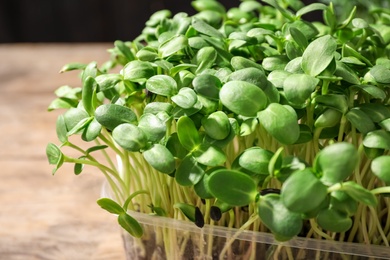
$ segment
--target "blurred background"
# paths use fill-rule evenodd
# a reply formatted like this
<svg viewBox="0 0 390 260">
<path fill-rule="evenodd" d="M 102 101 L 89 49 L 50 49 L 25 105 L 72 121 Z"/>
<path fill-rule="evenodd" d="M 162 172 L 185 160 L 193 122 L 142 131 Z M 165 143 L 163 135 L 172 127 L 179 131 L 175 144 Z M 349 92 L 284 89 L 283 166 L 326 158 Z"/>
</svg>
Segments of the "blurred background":
<svg viewBox="0 0 390 260">
<path fill-rule="evenodd" d="M 191 5 L 191 0 L 61 0 L 0 0 L 0 43 L 25 42 L 111 42 L 118 39 L 125 41 L 133 39 L 140 34 L 145 23 L 156 10 L 169 9 L 174 14 L 182 11 L 191 14 L 196 13 Z M 347 15 L 355 4 L 362 10 L 380 5 L 388 8 L 390 0 L 332 0 L 340 16 Z M 242 1 L 238 0 L 218 0 L 228 8 L 236 6 Z M 315 12 L 304 18 L 310 20 L 317 20 L 322 19 L 322 12 Z M 329 3 L 331 0 L 301 0 L 306 4 L 317 2 Z M 342 10 L 338 9 L 339 6 L 345 6 Z M 297 0 L 283 0 L 288 2 Z"/>
<path fill-rule="evenodd" d="M 173 14 L 182 11 L 189 13 L 195 13 L 191 5 L 191 0 L 64 0 L 60 1 L 52 0 L 0 0 L 0 42 L 103 42 L 110 42 L 117 39 L 126 40 L 131 40 L 138 36 L 151 14 L 158 10 L 165 9 L 171 10 Z M 227 7 L 231 7 L 239 4 L 240 0 L 219 0 Z"/>
<path fill-rule="evenodd" d="M 191 5 L 191 0 L 64 0 L 60 1 L 52 0 L 0 0 L 0 43 L 23 42 L 111 42 L 118 39 L 123 40 L 131 40 L 138 36 L 151 14 L 158 10 L 165 9 L 171 10 L 173 14 L 183 11 L 193 15 L 195 12 Z M 218 0 L 228 8 L 237 6 L 241 0 Z M 303 0 L 308 3 L 317 1 Z"/>
</svg>

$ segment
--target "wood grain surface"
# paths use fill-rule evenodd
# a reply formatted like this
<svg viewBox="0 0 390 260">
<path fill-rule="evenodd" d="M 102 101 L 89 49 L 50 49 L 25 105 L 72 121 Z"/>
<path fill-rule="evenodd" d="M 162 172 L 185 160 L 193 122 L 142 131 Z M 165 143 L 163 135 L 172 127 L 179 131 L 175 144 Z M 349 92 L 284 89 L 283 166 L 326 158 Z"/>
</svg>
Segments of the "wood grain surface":
<svg viewBox="0 0 390 260">
<path fill-rule="evenodd" d="M 121 260 L 125 259 L 119 230 L 114 217 L 104 211 L 96 204 L 103 179 L 97 172 L 87 171 L 78 176 L 73 175 L 71 166 L 63 168 L 54 176 L 50 175 L 52 167 L 48 165 L 44 149 L 49 141 L 57 143 L 55 131 L 55 120 L 59 112 L 47 112 L 47 107 L 54 96 L 53 91 L 61 85 L 81 86 L 76 72 L 60 74 L 58 72 L 64 63 L 75 62 L 89 62 L 94 60 L 101 64 L 110 57 L 106 50 L 112 46 L 108 44 L 0 44 L 0 217 L 0 260 L 65 259 L 78 260 L 99 259 L 97 260 L 110 259 Z"/>
</svg>

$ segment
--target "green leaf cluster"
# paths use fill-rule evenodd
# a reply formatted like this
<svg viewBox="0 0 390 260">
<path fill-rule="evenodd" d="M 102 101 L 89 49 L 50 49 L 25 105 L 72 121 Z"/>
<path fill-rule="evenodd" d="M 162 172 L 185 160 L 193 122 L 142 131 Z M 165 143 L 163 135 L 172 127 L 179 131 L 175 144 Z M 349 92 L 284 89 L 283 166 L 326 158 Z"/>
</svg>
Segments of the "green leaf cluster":
<svg viewBox="0 0 390 260">
<path fill-rule="evenodd" d="M 357 231 L 360 216 L 367 214 L 367 208 L 374 209 L 373 222 L 387 221 L 384 230 L 371 231 L 372 241 L 384 241 L 382 234 L 390 229 L 390 221 L 383 216 L 390 214 L 381 194 L 389 193 L 390 110 L 389 105 L 390 70 L 390 25 L 389 12 L 373 11 L 369 21 L 356 17 L 356 9 L 351 9 L 347 17 L 340 21 L 334 6 L 317 3 L 305 6 L 299 1 L 265 0 L 259 2 L 250 0 L 228 10 L 215 0 L 196 0 L 191 3 L 198 13 L 192 16 L 184 13 L 173 14 L 167 10 L 160 10 L 149 18 L 140 36 L 130 42 L 116 41 L 110 51 L 111 59 L 100 67 L 94 62 L 87 64 L 72 63 L 64 66 L 60 71 L 80 70 L 80 87 L 61 86 L 55 93 L 58 97 L 49 105 L 49 110 L 66 109 L 56 121 L 56 131 L 60 145 L 49 144 L 46 151 L 50 164 L 55 165 L 54 173 L 65 163 L 75 164 L 75 174 L 83 173 L 85 165 L 96 167 L 105 175 L 116 200 L 100 200 L 99 205 L 118 216 L 119 224 L 135 236 L 141 235 L 138 224 L 127 212 L 127 207 L 145 212 L 151 209 L 158 215 L 177 217 L 180 213 L 199 226 L 216 221 L 221 225 L 247 226 L 246 221 L 258 221 L 283 241 L 300 234 L 306 222 L 312 224 L 315 236 L 330 237 L 320 230 L 334 232 Z M 304 20 L 304 15 L 314 11 L 323 12 L 324 22 L 311 23 Z M 140 190 L 149 191 L 147 198 L 130 196 Z M 77 145 L 76 138 L 81 137 L 88 147 Z M 79 155 L 67 154 L 68 148 L 74 149 Z M 95 152 L 102 152 L 102 159 Z"/>
</svg>

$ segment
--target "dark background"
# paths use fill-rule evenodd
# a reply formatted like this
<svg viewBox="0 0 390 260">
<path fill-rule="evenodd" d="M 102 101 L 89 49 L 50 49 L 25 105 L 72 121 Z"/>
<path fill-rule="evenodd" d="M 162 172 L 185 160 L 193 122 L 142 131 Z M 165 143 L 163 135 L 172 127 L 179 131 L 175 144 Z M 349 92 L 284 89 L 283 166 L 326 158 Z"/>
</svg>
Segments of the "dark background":
<svg viewBox="0 0 390 260">
<path fill-rule="evenodd" d="M 118 39 L 123 40 L 131 40 L 138 36 L 151 14 L 158 10 L 165 9 L 171 10 L 173 14 L 183 11 L 193 15 L 195 12 L 191 5 L 191 0 L 0 0 L 0 43 L 23 42 L 111 42 Z M 238 6 L 240 2 L 239 0 L 218 0 L 228 8 Z M 306 3 L 315 1 L 305 0 Z"/>
</svg>

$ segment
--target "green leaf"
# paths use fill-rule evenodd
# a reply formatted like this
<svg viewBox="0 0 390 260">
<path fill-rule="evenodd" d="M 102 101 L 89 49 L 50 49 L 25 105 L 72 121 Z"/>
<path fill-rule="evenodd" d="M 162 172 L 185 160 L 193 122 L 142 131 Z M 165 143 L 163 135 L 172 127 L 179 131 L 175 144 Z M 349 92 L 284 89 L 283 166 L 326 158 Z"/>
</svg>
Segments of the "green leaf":
<svg viewBox="0 0 390 260">
<path fill-rule="evenodd" d="M 89 142 L 95 140 L 101 132 L 102 128 L 102 125 L 95 119 L 97 118 L 93 118 L 93 120 L 87 125 L 82 134 L 82 140 Z"/>
<path fill-rule="evenodd" d="M 193 222 L 195 222 L 195 206 L 183 203 L 176 203 L 175 205 L 174 203 L 174 208 L 178 208 L 187 218 Z"/>
<path fill-rule="evenodd" d="M 283 88 L 284 82 L 287 77 L 293 74 L 284 70 L 273 70 L 275 71 L 271 71 L 268 75 L 268 79 L 276 88 L 281 89 Z"/>
<path fill-rule="evenodd" d="M 356 91 L 360 91 L 369 95 L 377 99 L 384 100 L 386 97 L 386 93 L 380 88 L 376 86 L 372 85 L 354 85 L 350 87 L 350 89 Z"/>
<path fill-rule="evenodd" d="M 336 190 L 336 191 L 331 192 L 330 205 L 330 207 L 336 210 L 344 213 L 348 215 L 349 216 L 353 216 L 356 212 L 358 208 L 358 204 L 356 200 L 355 200 L 351 197 L 344 191 L 340 190 Z"/>
<path fill-rule="evenodd" d="M 87 111 L 77 108 L 71 108 L 63 114 L 64 121 L 68 132 L 75 128 L 81 121 L 85 121 L 86 118 L 89 118 L 89 115 L 85 112 Z"/>
<path fill-rule="evenodd" d="M 194 8 L 196 10 L 199 12 L 207 10 L 212 10 L 221 13 L 225 13 L 225 8 L 222 4 L 217 1 L 201 0 L 195 0 L 197 1 L 192 1 L 191 4 Z"/>
<path fill-rule="evenodd" d="M 255 198 L 257 194 L 257 186 L 253 179 L 247 175 L 238 171 L 223 169 L 211 173 L 207 184 L 210 191 L 214 196 L 216 198 L 232 206 L 245 206 L 255 201 Z"/>
<path fill-rule="evenodd" d="M 301 159 L 297 157 L 290 155 L 289 156 L 283 157 L 281 166 L 278 167 L 277 171 L 274 171 L 274 175 L 277 179 L 283 183 L 284 182 L 295 172 L 304 170 L 307 166 L 307 163 Z"/>
<path fill-rule="evenodd" d="M 187 109 L 188 109 L 194 106 L 198 100 L 195 92 L 193 89 L 186 87 L 184 87 L 179 90 L 178 94 L 175 95 L 171 97 L 172 101 L 182 108 Z"/>
<path fill-rule="evenodd" d="M 287 56 L 291 61 L 293 60 L 297 60 L 297 58 L 301 58 L 303 52 L 302 48 L 306 48 L 305 47 L 301 47 L 296 43 L 292 41 L 287 41 L 285 45 L 286 52 Z M 291 71 L 292 70 L 288 69 L 287 65 L 291 66 L 291 63 L 293 62 L 288 62 L 290 63 L 286 65 L 285 70 Z M 298 69 L 297 72 L 301 70 L 300 67 L 301 66 L 297 66 Z"/>
<path fill-rule="evenodd" d="M 192 24 L 191 22 L 193 28 L 200 33 L 204 34 L 208 36 L 214 37 L 220 39 L 225 37 L 216 29 L 210 25 L 203 21 L 199 19 L 194 17 L 192 20 Z"/>
<path fill-rule="evenodd" d="M 265 57 L 262 63 L 264 70 L 269 71 L 280 70 L 284 70 L 286 66 L 290 60 L 289 59 L 286 55 L 275 55 L 273 56 Z"/>
<path fill-rule="evenodd" d="M 354 6 L 350 13 L 349 12 L 349 16 L 338 26 L 339 29 L 343 29 L 349 25 L 355 16 L 356 14 L 357 7 L 355 6 Z"/>
<path fill-rule="evenodd" d="M 178 208 L 189 220 L 193 222 L 199 227 L 203 227 L 204 225 L 204 221 L 203 214 L 201 213 L 199 208 L 185 203 L 176 203 L 172 206 L 175 208 Z"/>
<path fill-rule="evenodd" d="M 159 51 L 161 54 L 163 58 L 170 56 L 178 52 L 188 46 L 188 40 L 185 36 L 181 35 L 176 35 L 167 41 L 163 42 L 159 47 Z"/>
<path fill-rule="evenodd" d="M 217 111 L 205 117 L 203 117 L 201 122 L 204 129 L 207 135 L 214 139 L 218 140 L 222 140 L 226 138 L 229 134 L 231 128 L 228 116 L 223 112 L 221 111 Z"/>
<path fill-rule="evenodd" d="M 270 151 L 263 149 L 259 147 L 252 147 L 247 149 L 239 156 L 239 160 L 238 162 L 241 167 L 255 174 L 265 175 L 269 175 L 268 168 L 268 166 L 272 157 L 274 153 Z"/>
<path fill-rule="evenodd" d="M 320 37 L 315 40 L 311 42 L 305 50 L 302 56 L 302 68 L 307 75 L 313 76 L 318 76 L 321 72 L 325 70 L 332 61 L 334 57 L 335 52 L 337 48 L 337 43 L 333 37 L 329 35 L 324 36 Z"/>
<path fill-rule="evenodd" d="M 145 46 L 145 47 L 141 49 L 136 53 L 136 57 L 140 60 L 143 61 L 147 61 L 151 62 L 156 60 L 158 57 L 157 49 L 150 46 Z"/>
<path fill-rule="evenodd" d="M 105 127 L 110 130 L 112 130 L 119 125 L 124 123 L 128 123 L 132 124 L 137 122 L 137 117 L 136 115 L 130 108 L 123 106 L 115 104 L 105 104 L 98 107 L 95 112 L 95 117 L 98 122 L 104 127 Z"/>
<path fill-rule="evenodd" d="M 290 61 L 285 65 L 284 70 L 289 73 L 296 74 L 304 74 L 304 73 L 301 67 L 302 61 L 302 57 L 296 57 Z"/>
<path fill-rule="evenodd" d="M 257 11 L 261 10 L 262 5 L 258 2 L 256 1 L 251 0 L 247 1 L 244 1 L 240 3 L 239 8 L 241 10 L 248 13 L 251 12 Z"/>
<path fill-rule="evenodd" d="M 229 81 L 245 81 L 253 84 L 263 89 L 268 83 L 267 79 L 265 75 L 264 71 L 256 68 L 245 68 L 237 70 L 230 74 L 229 79 Z"/>
<path fill-rule="evenodd" d="M 297 115 L 292 112 L 287 107 L 277 103 L 272 103 L 264 110 L 259 112 L 258 115 L 259 120 L 268 133 L 272 135 L 276 139 L 283 144 L 292 144 L 294 143 L 299 139 L 300 131 L 297 119 Z"/>
<path fill-rule="evenodd" d="M 336 70 L 334 73 L 334 75 L 340 77 L 345 81 L 352 84 L 360 84 L 360 80 L 359 77 L 354 70 L 347 65 L 342 62 L 338 61 L 336 61 Z"/>
<path fill-rule="evenodd" d="M 247 82 L 241 81 L 230 81 L 223 85 L 219 93 L 220 99 L 223 105 L 233 112 L 237 114 L 250 117 L 254 117 L 258 111 L 264 109 L 267 103 L 267 98 L 263 91 L 257 86 Z"/>
<path fill-rule="evenodd" d="M 205 166 L 196 161 L 194 157 L 191 155 L 187 155 L 182 161 L 177 168 L 176 172 L 175 173 L 175 179 L 178 184 L 184 186 L 189 186 L 197 184 L 202 178 L 205 172 Z"/>
<path fill-rule="evenodd" d="M 365 113 L 371 118 L 374 123 L 379 123 L 386 119 L 390 118 L 390 110 L 388 106 L 386 106 L 382 103 L 364 103 L 357 106 L 357 108 L 361 110 Z"/>
<path fill-rule="evenodd" d="M 256 68 L 263 71 L 263 67 L 259 64 L 247 58 L 245 58 L 241 56 L 235 56 L 231 58 L 231 64 L 234 70 L 238 70 L 246 68 Z"/>
<path fill-rule="evenodd" d="M 354 18 L 352 21 L 352 25 L 357 28 L 361 29 L 368 28 L 369 26 L 369 24 L 364 19 L 360 18 Z"/>
<path fill-rule="evenodd" d="M 374 159 L 373 160 L 371 164 L 371 169 L 374 174 L 380 179 L 386 183 L 386 185 L 390 185 L 390 156 L 386 155 L 382 155 L 384 156 L 380 156 Z"/>
<path fill-rule="evenodd" d="M 200 198 L 205 199 L 211 199 L 215 197 L 211 194 L 211 193 L 208 187 L 209 174 L 219 169 L 223 169 L 223 167 L 217 166 L 219 167 L 214 167 L 209 169 L 203 174 L 201 179 L 194 185 L 194 190 L 195 192 Z"/>
<path fill-rule="evenodd" d="M 141 226 L 137 220 L 132 217 L 128 214 L 124 212 L 125 213 L 121 213 L 118 217 L 118 222 L 122 228 L 123 228 L 128 232 L 134 237 L 140 238 L 143 234 L 143 230 Z"/>
<path fill-rule="evenodd" d="M 47 159 L 49 160 L 49 164 L 57 164 L 60 159 L 62 155 L 60 148 L 58 148 L 58 146 L 52 143 L 49 143 L 46 147 L 46 151 Z"/>
<path fill-rule="evenodd" d="M 343 57 L 350 57 L 348 56 L 354 57 L 363 62 L 369 66 L 373 66 L 371 62 L 359 52 L 354 49 L 350 46 L 346 44 L 344 44 L 342 48 L 342 51 Z"/>
<path fill-rule="evenodd" d="M 365 135 L 366 134 L 376 129 L 376 127 L 374 123 L 368 115 L 364 112 L 358 108 L 354 107 L 347 112 L 346 117 L 349 122 L 361 133 Z"/>
<path fill-rule="evenodd" d="M 65 65 L 61 68 L 60 73 L 61 73 L 74 70 L 81 70 L 86 69 L 84 68 L 88 65 L 87 64 L 77 63 L 69 63 Z"/>
<path fill-rule="evenodd" d="M 93 115 L 95 109 L 94 108 L 93 99 L 94 91 L 96 96 L 96 86 L 95 88 L 96 83 L 95 79 L 89 76 L 85 79 L 82 90 L 82 101 L 84 109 L 86 110 L 89 115 Z"/>
<path fill-rule="evenodd" d="M 299 136 L 298 140 L 294 143 L 297 144 L 301 144 L 306 143 L 312 141 L 313 136 L 312 129 L 308 126 L 304 124 L 299 124 L 300 133 Z"/>
<path fill-rule="evenodd" d="M 239 134 L 239 126 L 237 120 L 233 118 L 229 118 L 230 127 L 230 131 L 228 136 L 225 139 L 221 140 L 217 140 L 213 139 L 206 135 L 205 137 L 205 141 L 208 142 L 214 146 L 216 146 L 223 149 L 225 147 L 233 140 L 235 136 Z"/>
<path fill-rule="evenodd" d="M 63 143 L 67 142 L 68 138 L 67 133 L 68 132 L 67 129 L 64 117 L 63 115 L 59 115 L 56 121 L 56 131 L 58 139 Z"/>
<path fill-rule="evenodd" d="M 242 136 L 246 136 L 252 134 L 257 128 L 259 124 L 257 118 L 248 118 L 241 122 L 240 127 L 239 135 Z"/>
<path fill-rule="evenodd" d="M 278 1 L 274 0 L 263 0 L 263 2 L 267 3 L 275 8 L 286 18 L 291 21 L 293 21 L 295 18 L 293 14 L 288 10 L 282 7 L 278 4 Z"/>
<path fill-rule="evenodd" d="M 235 22 L 242 22 L 246 23 L 253 17 L 251 13 L 246 12 L 236 7 L 233 7 L 229 9 L 226 14 L 229 19 Z"/>
<path fill-rule="evenodd" d="M 148 163 L 154 168 L 159 171 L 163 173 L 169 174 L 173 172 L 175 169 L 175 165 L 176 165 L 174 157 L 166 147 L 160 144 L 154 144 L 151 148 L 143 152 L 143 156 Z"/>
<path fill-rule="evenodd" d="M 162 73 L 167 73 L 173 68 L 173 64 L 170 62 L 166 60 L 161 60 L 161 59 L 159 60 L 155 60 L 152 64 L 155 68 L 156 66 L 158 70 L 160 68 L 162 69 Z M 174 76 L 172 75 L 171 75 L 172 77 Z"/>
<path fill-rule="evenodd" d="M 325 24 L 326 25 L 332 30 L 334 30 L 336 28 L 337 24 L 337 19 L 334 11 L 333 4 L 331 5 L 329 5 L 327 9 L 325 9 L 323 13 L 323 17 Z"/>
<path fill-rule="evenodd" d="M 115 46 L 125 58 L 126 58 L 127 62 L 134 60 L 135 58 L 129 47 L 123 42 L 119 40 L 116 40 L 114 43 Z"/>
<path fill-rule="evenodd" d="M 157 26 L 160 22 L 167 18 L 171 17 L 172 14 L 170 10 L 164 9 L 162 10 L 158 10 L 157 12 L 153 13 L 149 19 L 146 23 L 146 26 L 150 26 L 153 27 Z"/>
<path fill-rule="evenodd" d="M 390 133 L 384 130 L 375 130 L 370 132 L 365 136 L 363 140 L 363 144 L 365 147 L 372 148 L 377 148 L 381 149 L 390 150 Z"/>
<path fill-rule="evenodd" d="M 210 207 L 210 218 L 215 221 L 219 221 L 222 217 L 222 213 L 223 213 L 221 209 L 218 206 L 214 205 Z M 230 206 L 226 204 L 225 204 L 230 211 L 231 207 L 232 206 Z"/>
<path fill-rule="evenodd" d="M 75 162 L 74 169 L 74 174 L 77 175 L 81 174 L 82 171 L 84 167 L 84 164 L 76 163 Z M 84 159 L 86 157 L 82 156 L 84 157 L 80 157 L 80 159 Z"/>
<path fill-rule="evenodd" d="M 192 72 L 185 70 L 183 70 L 178 73 L 175 78 L 177 82 L 178 88 L 189 87 L 191 87 L 192 82 L 195 77 L 195 76 Z"/>
<path fill-rule="evenodd" d="M 178 137 L 177 132 L 175 132 L 170 135 L 167 141 L 166 146 L 168 149 L 172 154 L 175 157 L 182 159 L 187 155 L 188 151 L 184 148 L 180 142 Z"/>
<path fill-rule="evenodd" d="M 290 60 L 294 60 L 297 58 L 301 58 L 301 56 L 303 52 L 299 46 L 295 42 L 291 41 L 287 41 L 285 45 L 286 52 L 287 56 Z M 286 67 L 285 68 L 287 71 Z M 300 69 L 300 66 L 299 67 Z"/>
<path fill-rule="evenodd" d="M 389 132 L 390 132 L 390 118 L 383 120 L 379 123 L 379 125 L 380 127 L 385 130 Z"/>
<path fill-rule="evenodd" d="M 156 115 L 160 112 L 165 112 L 169 114 L 172 111 L 173 107 L 170 103 L 160 102 L 154 102 L 146 104 L 143 114 L 152 114 Z"/>
<path fill-rule="evenodd" d="M 98 200 L 97 199 L 97 203 L 100 207 L 113 214 L 117 214 L 118 215 L 124 213 L 125 211 L 118 203 L 111 199 L 107 198 L 102 198 Z"/>
<path fill-rule="evenodd" d="M 195 149 L 199 146 L 201 142 L 199 134 L 197 129 L 194 123 L 190 118 L 186 116 L 181 116 L 183 117 L 180 117 L 177 123 L 177 132 L 180 142 L 183 146 L 183 147 L 189 151 L 191 151 Z"/>
<path fill-rule="evenodd" d="M 306 101 L 311 95 L 316 88 L 319 82 L 319 79 L 308 75 L 302 74 L 292 74 L 285 79 L 283 85 L 284 92 L 287 99 L 291 104 L 300 107 L 304 105 Z"/>
<path fill-rule="evenodd" d="M 197 68 L 195 74 L 200 74 L 207 69 L 212 68 L 217 58 L 217 53 L 215 49 L 215 48 L 209 46 L 205 47 L 204 47 L 198 51 L 194 59 L 193 63 L 197 64 Z"/>
<path fill-rule="evenodd" d="M 137 60 L 132 60 L 134 61 L 131 61 L 125 65 L 122 71 L 124 79 L 127 80 L 135 82 L 143 82 L 154 75 L 155 71 L 151 63 Z"/>
<path fill-rule="evenodd" d="M 53 100 L 48 107 L 48 111 L 52 111 L 58 109 L 67 109 L 74 108 L 77 106 L 78 102 L 77 100 L 73 100 L 68 98 L 57 98 Z"/>
<path fill-rule="evenodd" d="M 324 10 L 328 7 L 324 4 L 320 3 L 314 3 L 307 5 L 302 8 L 296 12 L 296 15 L 298 18 L 301 17 L 301 16 L 311 12 L 320 10 Z"/>
<path fill-rule="evenodd" d="M 86 117 L 88 118 L 84 118 L 81 120 L 71 129 L 69 131 L 67 134 L 69 136 L 79 133 L 85 130 L 90 123 L 93 119 L 93 117 Z"/>
<path fill-rule="evenodd" d="M 365 204 L 369 206 L 371 206 L 375 207 L 378 203 L 376 198 L 374 194 L 373 194 L 368 190 L 364 188 L 358 184 L 352 181 L 347 181 L 349 182 L 344 182 L 342 185 L 341 190 L 345 191 L 347 194 L 355 200 Z"/>
<path fill-rule="evenodd" d="M 165 75 L 155 75 L 147 80 L 146 85 L 146 89 L 151 92 L 159 95 L 164 96 L 170 97 L 175 95 L 177 92 L 177 84 L 175 80 L 169 76 Z"/>
<path fill-rule="evenodd" d="M 137 126 L 127 123 L 123 123 L 114 128 L 112 132 L 112 136 L 116 143 L 123 148 L 129 151 L 130 151 L 134 152 L 139 151 L 145 147 L 147 143 L 147 137 L 143 130 Z"/>
<path fill-rule="evenodd" d="M 216 166 L 221 165 L 227 160 L 226 156 L 222 149 L 216 146 L 211 145 L 207 143 L 202 143 L 194 150 L 192 154 L 196 160 L 197 161 L 202 164 L 212 167 Z"/>
<path fill-rule="evenodd" d="M 97 146 L 93 146 L 87 149 L 86 152 L 87 155 L 95 151 L 103 150 L 104 149 L 109 147 L 106 145 L 99 145 Z"/>
<path fill-rule="evenodd" d="M 294 172 L 283 184 L 281 191 L 281 199 L 284 205 L 290 210 L 294 212 L 303 213 L 309 212 L 315 209 L 326 199 L 327 193 L 327 188 L 314 174 L 311 169 L 307 168 L 306 169 Z"/>
<path fill-rule="evenodd" d="M 352 226 L 352 219 L 349 217 L 344 213 L 332 208 L 327 208 L 329 209 L 324 209 L 319 212 L 316 219 L 318 224 L 324 229 L 328 231 L 335 232 L 345 232 L 349 230 Z"/>
<path fill-rule="evenodd" d="M 97 63 L 95 62 L 90 62 L 85 68 L 82 72 L 81 79 L 82 77 L 82 82 L 86 82 L 84 81 L 89 77 L 95 78 L 98 74 Z"/>
<path fill-rule="evenodd" d="M 193 80 L 192 84 L 194 88 L 194 89 L 198 94 L 213 100 L 218 100 L 219 98 L 219 91 L 222 85 L 222 84 L 218 77 L 215 76 L 210 74 L 204 73 L 206 74 L 201 74 L 196 76 Z"/>
<path fill-rule="evenodd" d="M 297 29 L 304 35 L 306 39 L 310 40 L 316 36 L 320 34 L 319 33 L 318 29 L 314 26 L 312 22 L 301 20 L 296 20 L 289 24 L 288 23 L 288 28 L 289 28 L 293 27 Z"/>
<path fill-rule="evenodd" d="M 261 196 L 258 205 L 258 214 L 261 220 L 267 228 L 268 227 L 275 236 L 278 241 L 285 241 L 289 240 L 300 233 L 303 225 L 301 214 L 299 213 L 292 212 L 285 207 L 280 198 L 279 194 L 270 193 L 264 196 Z"/>
<path fill-rule="evenodd" d="M 165 136 L 167 128 L 166 124 L 161 120 L 160 120 L 158 116 L 153 114 L 148 114 L 144 113 L 140 118 L 139 121 L 138 126 L 146 136 L 149 141 L 154 142 L 158 142 Z"/>
<path fill-rule="evenodd" d="M 46 148 L 46 155 L 48 159 L 50 165 L 55 165 L 55 167 L 52 172 L 53 175 L 60 167 L 61 167 L 64 162 L 64 156 L 59 147 L 52 143 L 49 143 Z"/>
<path fill-rule="evenodd" d="M 348 56 L 346 57 L 342 57 L 340 61 L 346 64 L 346 65 L 357 66 L 366 66 L 366 64 L 361 61 L 357 58 L 352 56 Z M 352 34 L 353 32 L 348 30 L 347 32 Z"/>
<path fill-rule="evenodd" d="M 306 37 L 298 28 L 291 26 L 289 27 L 289 31 L 291 35 L 294 40 L 298 45 L 300 48 L 305 49 L 308 45 L 308 41 Z"/>
<path fill-rule="evenodd" d="M 101 74 L 95 78 L 96 83 L 99 85 L 99 90 L 104 92 L 110 89 L 114 88 L 117 83 L 123 80 L 123 76 L 119 74 Z"/>
<path fill-rule="evenodd" d="M 332 185 L 341 182 L 349 176 L 350 176 L 358 163 L 359 159 L 358 153 L 356 148 L 352 144 L 344 142 L 336 143 L 326 147 L 318 153 L 315 159 L 313 166 L 316 172 L 321 173 L 321 181 L 326 185 Z"/>
<path fill-rule="evenodd" d="M 371 68 L 369 72 L 376 82 L 382 84 L 390 84 L 390 69 L 383 65 L 375 65 L 375 66 Z"/>
<path fill-rule="evenodd" d="M 222 68 L 224 67 L 228 67 L 231 59 L 234 55 L 231 54 L 227 49 L 226 42 L 222 40 L 224 39 L 222 38 L 215 38 L 201 35 L 201 36 L 210 46 L 214 47 L 217 52 L 218 56 L 216 61 L 216 65 Z"/>
<path fill-rule="evenodd" d="M 315 128 L 326 128 L 335 126 L 340 123 L 340 122 L 342 115 L 339 111 L 331 108 L 326 108 L 323 113 L 319 115 L 314 124 Z"/>
<path fill-rule="evenodd" d="M 182 108 L 178 106 L 174 107 L 171 113 L 174 117 L 176 119 L 177 119 L 183 116 L 193 116 L 203 108 L 203 105 L 200 98 L 198 96 L 198 99 L 194 106 L 190 108 L 186 109 Z"/>
<path fill-rule="evenodd" d="M 339 111 L 343 114 L 345 114 L 348 110 L 348 103 L 347 98 L 345 95 L 337 94 L 327 94 L 323 95 L 315 96 L 314 100 L 318 105 L 322 105 L 322 106 L 338 110 Z"/>
</svg>

